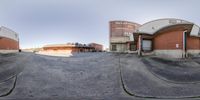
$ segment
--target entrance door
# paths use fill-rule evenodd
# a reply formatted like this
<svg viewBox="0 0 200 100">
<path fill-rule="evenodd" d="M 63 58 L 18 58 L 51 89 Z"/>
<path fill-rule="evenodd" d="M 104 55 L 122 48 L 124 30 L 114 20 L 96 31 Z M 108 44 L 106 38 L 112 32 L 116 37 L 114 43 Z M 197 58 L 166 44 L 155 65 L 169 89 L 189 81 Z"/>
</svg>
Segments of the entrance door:
<svg viewBox="0 0 200 100">
<path fill-rule="evenodd" d="M 132 42 L 130 45 L 130 51 L 135 51 L 136 49 L 136 44 L 135 46 Z"/>
</svg>

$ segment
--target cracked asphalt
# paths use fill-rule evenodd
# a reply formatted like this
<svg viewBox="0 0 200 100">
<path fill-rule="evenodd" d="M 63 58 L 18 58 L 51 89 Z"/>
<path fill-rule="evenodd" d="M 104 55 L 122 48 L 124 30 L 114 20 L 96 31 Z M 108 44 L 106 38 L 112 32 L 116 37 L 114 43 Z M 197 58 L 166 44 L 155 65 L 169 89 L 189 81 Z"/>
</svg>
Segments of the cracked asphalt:
<svg viewBox="0 0 200 100">
<path fill-rule="evenodd" d="M 150 69 L 152 66 L 150 66 L 140 58 L 133 54 L 125 54 L 103 53 L 83 53 L 75 54 L 71 57 L 55 57 L 40 55 L 32 53 L 17 53 L 19 54 L 5 55 L 0 55 L 0 72 L 5 73 L 3 74 L 0 73 L 0 100 L 8 100 L 12 99 L 17 100 L 75 100 L 83 99 L 90 100 L 116 100 L 157 99 L 170 99 L 181 98 L 186 100 L 190 97 L 192 97 L 188 99 L 199 99 L 197 98 L 200 94 L 200 84 L 193 83 L 185 84 L 178 84 L 169 82 L 162 79 L 160 77 L 164 77 L 156 72 L 156 70 L 154 74 Z M 154 64 L 160 64 L 160 61 L 155 61 Z M 195 58 L 198 64 L 198 58 Z M 158 70 L 157 66 L 153 66 Z M 150 61 L 153 59 L 147 60 Z"/>
<path fill-rule="evenodd" d="M 47 99 L 60 100 L 67 99 L 85 99 L 89 100 L 100 99 L 116 100 L 126 99 L 130 99 L 134 98 L 130 96 L 123 91 L 120 79 L 118 59 L 113 54 L 107 53 L 85 53 L 75 54 L 71 57 L 67 58 L 63 57 L 54 57 L 39 55 L 31 53 L 22 53 L 9 57 L 14 58 L 23 58 L 20 65 L 24 66 L 23 70 L 18 76 L 17 80 L 16 85 L 13 91 L 8 95 L 0 98 L 1 99 L 15 99 L 22 100 L 22 99 L 26 100 L 33 99 L 33 100 L 40 99 Z M 13 61 L 9 66 L 16 65 Z M 19 68 L 19 65 L 14 67 Z M 2 92 L 6 92 L 3 89 Z"/>
<path fill-rule="evenodd" d="M 169 80 L 175 83 L 195 83 L 200 82 L 200 62 L 199 64 L 200 58 L 194 58 L 196 59 L 191 58 L 185 59 L 165 59 L 154 57 L 147 57 L 142 60 L 145 64 L 146 63 L 148 69 L 152 72 L 156 74 L 157 74 L 158 77 L 161 77 L 166 80 Z"/>
<path fill-rule="evenodd" d="M 200 94 L 200 83 L 198 82 L 182 82 L 177 81 L 175 82 L 172 80 L 167 79 L 164 75 L 160 75 L 160 73 L 165 71 L 169 72 L 170 71 L 168 70 L 161 70 L 160 67 L 166 67 L 163 69 L 168 69 L 170 64 L 166 63 L 166 65 L 160 64 L 160 62 L 155 62 L 157 61 L 152 62 L 149 60 L 150 58 L 143 57 L 139 58 L 135 55 L 132 55 L 128 54 L 126 55 L 122 55 L 120 58 L 120 62 L 122 74 L 122 78 L 124 83 L 125 90 L 131 95 L 133 96 L 147 98 L 166 99 L 190 99 L 199 98 Z M 176 76 L 180 73 L 179 70 L 172 69 L 174 70 L 169 70 L 172 72 L 177 72 L 177 74 L 171 75 L 171 77 Z M 179 77 L 174 77 L 174 79 L 181 78 L 183 77 L 181 76 Z M 144 59 L 149 61 L 147 62 L 149 63 L 143 61 Z M 149 69 L 153 67 L 155 69 Z M 192 76 L 196 74 L 190 74 Z M 192 71 L 188 71 L 188 73 L 190 72 Z M 193 67 L 190 68 L 193 69 Z"/>
</svg>

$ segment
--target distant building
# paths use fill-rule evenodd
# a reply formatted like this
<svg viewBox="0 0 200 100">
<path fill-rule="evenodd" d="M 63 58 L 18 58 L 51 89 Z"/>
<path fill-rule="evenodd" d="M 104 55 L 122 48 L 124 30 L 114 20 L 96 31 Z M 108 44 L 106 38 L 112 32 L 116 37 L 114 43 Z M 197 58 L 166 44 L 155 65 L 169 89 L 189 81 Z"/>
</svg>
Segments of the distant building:
<svg viewBox="0 0 200 100">
<path fill-rule="evenodd" d="M 103 50 L 103 45 L 95 43 L 90 43 L 89 46 L 94 48 L 94 51 L 97 52 L 102 52 Z"/>
<path fill-rule="evenodd" d="M 43 49 L 38 52 L 43 53 L 50 53 L 48 54 L 54 53 L 58 54 L 58 53 L 62 54 L 71 53 L 86 52 L 98 51 L 102 51 L 102 47 L 103 49 L 102 45 L 94 43 L 88 44 L 72 43 L 68 43 L 66 44 L 60 44 L 46 45 L 42 48 Z"/>
<path fill-rule="evenodd" d="M 7 28 L 2 26 L 1 28 L 0 26 L 0 53 L 9 53 L 18 52 L 19 50 L 19 39 L 18 34 L 10 29 Z"/>
<path fill-rule="evenodd" d="M 110 33 L 109 37 L 110 51 L 115 52 L 125 52 L 132 51 L 136 50 L 136 44 L 134 44 L 133 32 L 135 32 L 137 28 L 141 25 L 133 22 L 125 21 L 110 21 Z"/>
<path fill-rule="evenodd" d="M 66 44 L 58 44 L 50 45 L 46 45 L 43 47 L 43 51 L 55 53 L 55 52 L 60 53 L 58 52 L 62 53 L 62 52 L 66 53 L 81 52 L 88 52 L 93 50 L 93 47 L 88 46 L 88 45 L 76 43 L 70 43 Z"/>
</svg>

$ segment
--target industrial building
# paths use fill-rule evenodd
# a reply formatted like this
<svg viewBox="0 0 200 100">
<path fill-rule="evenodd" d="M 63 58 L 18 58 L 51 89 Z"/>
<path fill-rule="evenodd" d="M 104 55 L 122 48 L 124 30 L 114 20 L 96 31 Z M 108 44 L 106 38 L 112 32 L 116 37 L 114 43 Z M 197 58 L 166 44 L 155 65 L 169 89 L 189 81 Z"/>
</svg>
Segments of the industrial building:
<svg viewBox="0 0 200 100">
<path fill-rule="evenodd" d="M 19 39 L 18 34 L 10 29 L 7 28 L 2 26 L 1 28 L 0 26 L 0 53 L 11 53 L 18 52 L 19 50 Z"/>
<path fill-rule="evenodd" d="M 89 46 L 94 48 L 93 52 L 102 52 L 103 50 L 103 45 L 95 43 L 90 43 Z"/>
<path fill-rule="evenodd" d="M 109 43 L 110 47 L 110 51 L 115 52 L 127 52 L 136 50 L 136 44 L 134 44 L 133 32 L 136 32 L 136 29 L 141 25 L 133 22 L 125 21 L 110 21 L 109 25 L 110 27 Z"/>
<path fill-rule="evenodd" d="M 83 44 L 75 43 L 68 43 L 66 44 L 60 44 L 46 45 L 43 47 L 43 51 L 48 52 L 58 52 L 56 53 L 63 52 L 67 53 L 82 52 L 86 52 L 94 50 L 93 49 L 93 48 Z"/>
<path fill-rule="evenodd" d="M 86 45 L 87 44 L 75 43 L 69 43 L 65 44 L 60 44 L 46 45 L 43 47 L 41 51 L 39 51 L 40 53 L 59 54 L 73 53 L 84 52 L 100 51 L 102 51 L 103 46 L 99 44 L 93 43 Z"/>
<path fill-rule="evenodd" d="M 110 24 L 110 38 L 109 36 L 110 44 L 110 51 L 121 52 L 133 51 L 137 51 L 138 55 L 155 55 L 169 57 L 180 58 L 184 58 L 186 57 L 200 54 L 200 27 L 197 25 L 191 22 L 185 20 L 179 19 L 170 18 L 166 18 L 164 19 L 160 19 L 148 22 L 142 25 L 136 23 L 125 21 L 111 21 Z"/>
<path fill-rule="evenodd" d="M 170 18 L 166 19 L 160 19 L 148 22 L 142 25 L 138 28 L 136 32 L 133 33 L 134 37 L 134 41 L 136 45 L 137 43 L 137 50 L 139 55 L 143 55 L 150 54 L 167 57 L 180 58 L 184 58 L 189 56 L 196 55 L 200 54 L 200 27 L 195 24 L 191 22 L 179 19 L 175 19 Z"/>
</svg>

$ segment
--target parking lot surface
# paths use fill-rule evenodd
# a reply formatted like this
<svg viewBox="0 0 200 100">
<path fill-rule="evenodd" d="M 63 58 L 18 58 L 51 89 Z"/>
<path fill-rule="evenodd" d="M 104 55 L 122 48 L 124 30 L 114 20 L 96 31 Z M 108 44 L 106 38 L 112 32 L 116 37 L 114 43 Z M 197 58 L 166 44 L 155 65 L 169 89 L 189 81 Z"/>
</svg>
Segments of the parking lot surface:
<svg viewBox="0 0 200 100">
<path fill-rule="evenodd" d="M 120 100 L 153 99 L 163 99 L 175 98 L 196 99 L 200 94 L 200 83 L 189 83 L 185 84 L 179 83 L 174 83 L 166 80 L 171 80 L 170 78 L 165 80 L 162 79 L 163 76 L 156 72 L 159 68 L 158 66 L 148 66 L 152 59 L 144 59 L 134 54 L 126 54 L 104 53 L 82 53 L 74 54 L 70 57 L 56 57 L 40 55 L 32 53 L 19 53 L 17 54 L 5 55 L 1 55 L 0 60 L 1 58 L 0 67 L 1 65 L 0 82 L 0 99 L 5 100 L 5 99 L 30 100 L 36 100 L 40 99 L 45 100 L 59 100 L 70 99 L 75 100 L 80 99 L 93 100 L 97 99 L 98 100 L 104 99 L 109 100 Z M 154 64 L 160 64 L 161 62 L 154 60 Z M 150 69 L 153 67 L 156 71 Z M 198 61 L 197 57 L 195 60 Z"/>
<path fill-rule="evenodd" d="M 127 99 L 132 98 L 123 91 L 120 81 L 118 62 L 118 60 L 113 54 L 105 53 L 85 53 L 75 54 L 71 57 L 67 58 L 68 57 L 55 57 L 39 55 L 31 53 L 19 53 L 21 54 L 7 56 L 13 59 L 13 62 L 8 64 L 13 67 L 14 70 L 22 67 L 23 65 L 23 70 L 17 77 L 16 85 L 13 91 L 8 95 L 1 98 L 0 99 L 35 99 L 84 99 L 82 98 L 89 99 Z M 7 81 L 3 83 L 7 84 L 7 86 L 12 88 L 12 83 Z M 6 89 L 8 90 L 2 90 L 2 93 L 5 92 L 4 94 L 10 90 Z M 24 58 L 19 60 L 16 60 L 12 58 Z M 4 65 L 8 66 L 8 65 L 2 63 L 3 67 Z M 14 75 L 8 71 L 9 74 Z M 20 62 L 22 63 L 18 64 L 20 60 Z M 7 59 L 6 57 L 3 58 Z M 6 86 L 1 86 L 4 87 Z"/>
<path fill-rule="evenodd" d="M 195 69 L 199 69 L 200 66 L 192 66 L 189 68 L 183 65 L 188 65 L 182 63 L 182 67 L 178 69 L 176 69 L 176 66 L 172 66 L 172 64 L 167 63 L 167 61 L 160 64 L 162 62 L 154 60 L 153 62 L 151 57 L 143 57 L 139 58 L 135 55 L 131 55 L 127 54 L 120 57 L 120 62 L 122 74 L 122 77 L 126 91 L 130 94 L 134 96 L 150 98 L 156 98 L 161 99 L 165 98 L 167 99 L 182 98 L 180 99 L 187 98 L 198 98 L 200 94 L 200 83 L 193 80 L 196 80 L 195 75 L 198 70 L 193 70 Z M 185 70 L 185 72 L 188 74 L 184 74 L 184 71 L 181 73 L 179 69 Z M 190 74 L 191 80 L 183 76 L 188 76 L 188 78 Z M 188 61 L 188 63 L 195 63 L 192 61 Z M 163 75 L 162 73 L 167 73 Z M 175 62 L 177 61 L 173 61 L 171 62 Z M 171 78 L 167 77 L 171 76 Z M 175 80 L 170 80 L 173 79 Z"/>
</svg>

